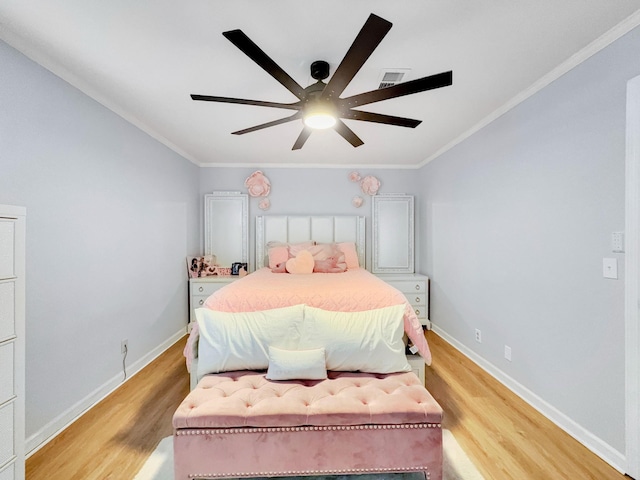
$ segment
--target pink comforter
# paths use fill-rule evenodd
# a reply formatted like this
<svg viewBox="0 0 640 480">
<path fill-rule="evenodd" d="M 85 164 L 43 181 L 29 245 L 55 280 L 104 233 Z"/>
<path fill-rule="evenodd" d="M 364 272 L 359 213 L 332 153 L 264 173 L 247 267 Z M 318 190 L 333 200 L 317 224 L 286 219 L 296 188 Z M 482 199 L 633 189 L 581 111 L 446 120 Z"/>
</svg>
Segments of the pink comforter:
<svg viewBox="0 0 640 480">
<path fill-rule="evenodd" d="M 228 312 L 247 312 L 264 310 L 302 304 L 331 311 L 352 312 L 363 311 L 401 304 L 405 304 L 404 327 L 406 333 L 418 350 L 427 365 L 431 365 L 431 354 L 421 325 L 413 309 L 403 294 L 366 270 L 359 268 L 340 273 L 316 273 L 305 275 L 294 275 L 282 273 L 273 273 L 270 269 L 265 267 L 218 290 L 207 299 L 204 306 L 213 310 Z M 189 369 L 196 350 L 197 340 L 199 335 L 197 324 L 193 328 L 184 351 Z"/>
</svg>

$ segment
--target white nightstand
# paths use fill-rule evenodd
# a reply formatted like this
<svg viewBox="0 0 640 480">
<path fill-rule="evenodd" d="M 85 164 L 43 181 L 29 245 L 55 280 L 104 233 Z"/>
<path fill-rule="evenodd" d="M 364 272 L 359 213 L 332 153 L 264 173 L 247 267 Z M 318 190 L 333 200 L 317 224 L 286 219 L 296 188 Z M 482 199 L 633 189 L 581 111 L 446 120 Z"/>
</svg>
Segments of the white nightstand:
<svg viewBox="0 0 640 480">
<path fill-rule="evenodd" d="M 429 329 L 431 328 L 431 323 L 428 316 L 429 306 L 429 277 L 419 274 L 377 274 L 375 275 L 387 283 L 401 291 L 413 307 L 416 314 L 422 325 Z"/>
<path fill-rule="evenodd" d="M 241 277 L 237 276 L 209 276 L 211 277 L 191 278 L 189 280 L 189 306 L 190 310 L 189 317 L 189 332 L 191 329 L 191 325 L 196 322 L 195 309 L 202 307 L 207 298 L 216 291 Z"/>
<path fill-rule="evenodd" d="M 413 371 L 419 378 L 423 386 L 425 386 L 425 363 L 423 358 L 420 355 L 417 354 L 413 355 L 407 355 L 407 360 Z"/>
</svg>

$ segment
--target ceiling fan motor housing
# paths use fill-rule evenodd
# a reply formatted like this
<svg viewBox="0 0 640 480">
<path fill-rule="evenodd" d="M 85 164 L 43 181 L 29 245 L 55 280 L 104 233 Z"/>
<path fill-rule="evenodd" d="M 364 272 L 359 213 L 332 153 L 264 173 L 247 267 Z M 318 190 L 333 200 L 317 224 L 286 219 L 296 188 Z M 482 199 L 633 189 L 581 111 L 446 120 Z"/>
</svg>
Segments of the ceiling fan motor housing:
<svg viewBox="0 0 640 480">
<path fill-rule="evenodd" d="M 324 61 L 314 61 L 311 65 L 310 69 L 312 78 L 319 80 L 323 80 L 329 77 L 329 66 L 328 62 Z"/>
</svg>

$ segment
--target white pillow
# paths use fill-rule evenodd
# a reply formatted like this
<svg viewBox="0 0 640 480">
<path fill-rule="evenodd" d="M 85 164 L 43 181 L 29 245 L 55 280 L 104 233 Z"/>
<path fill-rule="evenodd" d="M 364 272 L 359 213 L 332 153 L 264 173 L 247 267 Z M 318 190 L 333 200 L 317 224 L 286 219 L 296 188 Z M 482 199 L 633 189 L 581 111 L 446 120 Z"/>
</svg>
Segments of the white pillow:
<svg viewBox="0 0 640 480">
<path fill-rule="evenodd" d="M 304 305 L 294 306 L 254 312 L 231 313 L 216 311 L 205 308 L 197 308 L 195 312 L 199 328 L 198 356 L 199 358 L 197 372 L 198 378 L 209 373 L 240 370 L 259 370 L 268 368 L 268 349 L 269 345 L 292 350 L 297 350 L 304 316 Z"/>
<path fill-rule="evenodd" d="M 343 371 L 358 371 L 372 373 L 390 373 L 412 371 L 405 356 L 404 331 L 404 304 L 360 312 L 336 312 L 305 306 L 305 318 L 298 349 L 310 349 L 322 347 L 326 348 L 326 370 Z"/>
<path fill-rule="evenodd" d="M 270 380 L 291 380 L 295 379 L 316 380 L 327 379 L 327 374 L 325 360 L 325 349 L 321 348 L 308 350 L 286 350 L 269 346 L 269 364 L 266 378 Z"/>
</svg>

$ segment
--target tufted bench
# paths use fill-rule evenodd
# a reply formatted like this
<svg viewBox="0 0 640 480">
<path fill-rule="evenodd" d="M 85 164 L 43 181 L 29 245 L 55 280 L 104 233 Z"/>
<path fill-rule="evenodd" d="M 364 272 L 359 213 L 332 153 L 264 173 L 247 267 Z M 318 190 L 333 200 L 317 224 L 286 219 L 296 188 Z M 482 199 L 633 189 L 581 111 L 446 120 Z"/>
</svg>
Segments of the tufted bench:
<svg viewBox="0 0 640 480">
<path fill-rule="evenodd" d="M 442 476 L 442 410 L 413 372 L 383 375 L 359 373 L 329 372 L 329 378 L 321 381 L 268 381 L 263 372 L 240 371 L 205 376 L 179 406 L 173 417 L 175 479 L 256 477 L 261 476 L 295 476 L 400 472 L 424 472 L 429 480 L 440 480 Z"/>
</svg>

